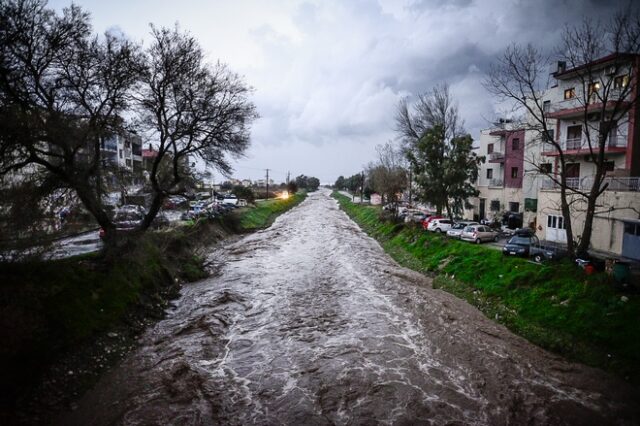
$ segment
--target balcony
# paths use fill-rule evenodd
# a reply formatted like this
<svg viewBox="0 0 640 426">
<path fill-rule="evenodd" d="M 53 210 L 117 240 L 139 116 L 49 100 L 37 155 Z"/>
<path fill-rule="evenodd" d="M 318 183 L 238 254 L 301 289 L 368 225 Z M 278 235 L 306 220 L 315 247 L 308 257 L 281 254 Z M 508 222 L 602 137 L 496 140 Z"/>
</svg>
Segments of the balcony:
<svg viewBox="0 0 640 426">
<path fill-rule="evenodd" d="M 606 191 L 623 191 L 640 192 L 640 177 L 605 177 L 602 186 L 606 186 Z M 567 178 L 567 187 L 586 191 L 590 190 L 593 182 L 593 177 L 589 176 L 583 178 L 575 177 Z M 558 190 L 561 186 L 549 178 L 543 180 L 541 187 L 542 190 Z"/>
<path fill-rule="evenodd" d="M 560 142 L 560 147 L 565 155 L 584 155 L 590 153 L 589 143 L 586 138 L 578 137 L 576 138 L 568 138 Z M 609 154 L 617 154 L 615 153 L 625 154 L 627 147 L 627 142 L 626 138 L 620 137 L 609 137 L 605 146 L 605 152 Z M 555 156 L 559 155 L 557 150 L 550 144 L 545 144 L 543 155 L 548 156 Z M 598 151 L 597 141 L 592 138 L 592 147 L 595 153 Z"/>
<path fill-rule="evenodd" d="M 488 154 L 489 158 L 489 163 L 503 163 L 504 161 L 504 153 L 495 151 Z"/>
<path fill-rule="evenodd" d="M 554 107 L 552 111 L 548 113 L 547 117 L 557 119 L 574 119 L 583 117 L 585 113 L 590 114 L 594 114 L 594 120 L 603 112 L 612 111 L 617 105 L 618 108 L 623 110 L 629 108 L 629 102 L 624 100 L 608 100 L 606 105 L 601 102 L 589 100 L 590 102 L 585 105 L 585 100 L 581 98 L 574 98 L 558 102 Z"/>
<path fill-rule="evenodd" d="M 489 182 L 489 187 L 502 188 L 504 185 L 503 180 L 501 179 L 490 179 Z"/>
</svg>

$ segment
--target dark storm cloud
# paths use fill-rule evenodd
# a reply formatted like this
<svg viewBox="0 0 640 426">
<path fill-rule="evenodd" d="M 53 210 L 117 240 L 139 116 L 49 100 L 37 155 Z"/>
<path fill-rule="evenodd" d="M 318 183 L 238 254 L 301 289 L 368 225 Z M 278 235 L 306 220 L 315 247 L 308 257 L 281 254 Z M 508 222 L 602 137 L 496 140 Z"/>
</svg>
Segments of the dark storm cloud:
<svg viewBox="0 0 640 426">
<path fill-rule="evenodd" d="M 79 0 L 80 4 L 88 7 L 97 21 L 118 25 L 126 32 L 142 38 L 148 34 L 147 21 L 169 26 L 177 21 L 196 35 L 213 60 L 220 58 L 242 74 L 256 90 L 254 97 L 261 117 L 254 125 L 252 135 L 254 143 L 243 165 L 257 169 L 268 167 L 287 171 L 294 163 L 300 172 L 317 176 L 328 182 L 340 174 L 350 174 L 375 157 L 375 146 L 395 137 L 393 118 L 397 104 L 401 98 L 429 90 L 437 84 L 448 82 L 457 100 L 468 131 L 477 138 L 480 130 L 499 114 L 495 102 L 481 85 L 489 67 L 510 43 L 531 43 L 550 51 L 559 43 L 564 25 L 580 23 L 584 15 L 605 20 L 626 5 L 626 1 L 532 0 L 509 1 L 487 0 L 323 0 L 264 2 L 260 0 L 246 0 L 234 2 L 191 0 L 189 8 L 178 8 L 172 3 L 149 0 L 100 2 Z M 121 14 L 125 8 L 134 8 L 136 13 Z M 66 6 L 70 0 L 53 0 Z M 144 13 L 144 22 L 134 18 Z"/>
</svg>

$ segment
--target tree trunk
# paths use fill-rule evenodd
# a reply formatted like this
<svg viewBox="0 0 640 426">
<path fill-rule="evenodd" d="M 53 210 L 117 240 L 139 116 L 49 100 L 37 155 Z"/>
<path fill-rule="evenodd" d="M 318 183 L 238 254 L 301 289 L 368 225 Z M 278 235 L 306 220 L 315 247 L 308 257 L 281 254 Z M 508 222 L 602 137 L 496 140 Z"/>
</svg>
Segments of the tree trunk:
<svg viewBox="0 0 640 426">
<path fill-rule="evenodd" d="M 88 183 L 74 184 L 76 185 L 72 185 L 83 204 L 94 217 L 98 223 L 104 230 L 107 236 L 115 231 L 115 227 L 111 219 L 103 207 L 101 202 L 95 195 Z"/>
<path fill-rule="evenodd" d="M 566 178 L 563 171 L 561 178 L 561 198 L 561 209 L 564 222 L 567 240 L 567 249 L 568 253 L 571 258 L 575 257 L 575 250 L 574 246 L 572 225 L 571 218 L 569 203 L 567 202 L 566 183 Z"/>
</svg>

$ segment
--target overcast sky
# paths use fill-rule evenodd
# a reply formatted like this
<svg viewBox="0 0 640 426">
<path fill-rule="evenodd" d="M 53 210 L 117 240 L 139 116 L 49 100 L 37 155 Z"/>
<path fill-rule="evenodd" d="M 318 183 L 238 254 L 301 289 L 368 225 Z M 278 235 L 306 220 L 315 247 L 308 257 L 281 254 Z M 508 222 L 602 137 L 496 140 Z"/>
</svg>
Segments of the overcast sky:
<svg viewBox="0 0 640 426">
<path fill-rule="evenodd" d="M 284 181 L 286 173 L 316 176 L 324 183 L 331 183 L 340 175 L 353 175 L 375 157 L 375 146 L 395 139 L 393 115 L 400 98 L 428 90 L 444 80 L 450 84 L 468 131 L 477 140 L 480 131 L 501 113 L 480 83 L 490 64 L 510 42 L 530 42 L 549 47 L 556 45 L 564 24 L 579 21 L 583 15 L 607 18 L 618 1 L 554 0 L 487 1 L 475 0 L 315 0 L 305 1 L 283 0 L 172 0 L 76 0 L 77 4 L 91 12 L 94 28 L 98 33 L 115 27 L 137 41 L 148 41 L 149 24 L 172 26 L 177 23 L 198 38 L 212 62 L 220 60 L 242 75 L 255 90 L 253 99 L 261 117 L 252 128 L 252 145 L 245 158 L 235 162 L 235 177 L 256 179 L 264 176 L 264 168 L 272 169 L 271 175 L 277 182 Z M 70 4 L 70 0 L 53 0 L 49 4 L 58 9 Z"/>
</svg>

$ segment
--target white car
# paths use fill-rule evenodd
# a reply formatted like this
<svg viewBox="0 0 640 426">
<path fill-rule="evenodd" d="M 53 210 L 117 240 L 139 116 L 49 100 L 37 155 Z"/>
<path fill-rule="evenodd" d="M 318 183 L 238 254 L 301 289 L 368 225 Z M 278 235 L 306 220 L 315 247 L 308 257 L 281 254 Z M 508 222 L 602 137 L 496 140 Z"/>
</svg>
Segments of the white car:
<svg viewBox="0 0 640 426">
<path fill-rule="evenodd" d="M 447 232 L 453 225 L 453 221 L 449 219 L 434 219 L 428 223 L 427 231 L 439 232 L 437 233 Z"/>
</svg>

